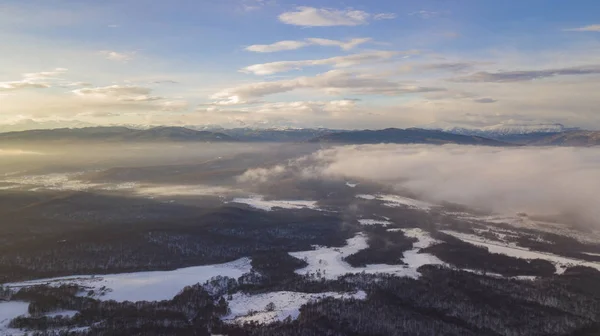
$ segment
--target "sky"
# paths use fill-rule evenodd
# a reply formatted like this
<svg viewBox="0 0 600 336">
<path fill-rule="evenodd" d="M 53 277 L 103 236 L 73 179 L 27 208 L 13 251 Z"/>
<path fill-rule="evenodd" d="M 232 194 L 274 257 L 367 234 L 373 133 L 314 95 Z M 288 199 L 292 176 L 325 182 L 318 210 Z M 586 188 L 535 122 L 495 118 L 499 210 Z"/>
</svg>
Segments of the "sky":
<svg viewBox="0 0 600 336">
<path fill-rule="evenodd" d="M 140 0 L 2 0 L 0 10 L 0 130 L 97 125 L 245 127 L 320 127 L 347 129 L 398 127 L 461 127 L 480 128 L 484 126 L 559 123 L 572 127 L 600 130 L 600 2 L 596 0 L 572 0 L 485 1 L 477 0 L 343 0 L 182 0 L 162 1 Z"/>
</svg>

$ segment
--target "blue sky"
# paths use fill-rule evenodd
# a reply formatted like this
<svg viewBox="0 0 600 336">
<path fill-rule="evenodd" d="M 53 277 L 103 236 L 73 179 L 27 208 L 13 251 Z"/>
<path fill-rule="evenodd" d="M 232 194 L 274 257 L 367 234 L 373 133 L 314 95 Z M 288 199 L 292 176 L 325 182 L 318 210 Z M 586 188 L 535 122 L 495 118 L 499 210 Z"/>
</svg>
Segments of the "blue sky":
<svg viewBox="0 0 600 336">
<path fill-rule="evenodd" d="M 224 126 L 369 128 L 432 125 L 479 127 L 501 124 L 557 123 L 596 129 L 600 128 L 597 110 L 600 69 L 600 2 L 544 0 L 510 1 L 442 0 L 416 1 L 390 0 L 358 1 L 218 0 L 126 1 L 4 0 L 0 6 L 0 38 L 3 42 L 0 59 L 0 129 L 65 125 L 219 125 Z"/>
</svg>

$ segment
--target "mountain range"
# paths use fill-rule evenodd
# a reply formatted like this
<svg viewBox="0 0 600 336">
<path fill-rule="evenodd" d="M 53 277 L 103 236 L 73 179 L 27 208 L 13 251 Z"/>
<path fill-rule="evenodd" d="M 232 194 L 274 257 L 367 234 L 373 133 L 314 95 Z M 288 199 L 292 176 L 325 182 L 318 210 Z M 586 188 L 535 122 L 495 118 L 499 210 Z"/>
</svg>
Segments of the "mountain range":
<svg viewBox="0 0 600 336">
<path fill-rule="evenodd" d="M 382 130 L 366 130 L 356 131 L 338 132 L 325 135 L 310 140 L 311 142 L 328 143 L 359 144 L 393 143 L 404 144 L 456 144 L 482 145 L 495 146 L 509 146 L 510 144 L 495 140 L 476 136 L 461 135 L 437 130 L 431 130 L 416 128 L 403 129 L 389 128 Z"/>
<path fill-rule="evenodd" d="M 99 141 L 114 142 L 118 141 L 141 142 L 163 141 L 184 142 L 232 142 L 237 140 L 225 134 L 221 133 L 206 131 L 198 131 L 180 127 L 157 127 L 143 130 L 124 127 L 85 127 L 83 128 L 68 128 L 36 130 L 32 130 L 16 132 L 0 133 L 0 141 Z"/>
<path fill-rule="evenodd" d="M 138 129 L 119 126 L 109 127 L 60 128 L 0 133 L 0 142 L 66 142 L 73 141 L 84 142 L 88 141 L 117 142 L 298 142 L 304 142 L 330 144 L 365 144 L 388 143 L 409 144 L 413 143 L 424 144 L 455 144 L 501 146 L 528 145 L 541 146 L 593 146 L 600 145 L 600 131 L 587 131 L 568 129 L 560 124 L 553 127 L 541 128 L 493 128 L 485 130 L 451 129 L 446 131 L 437 129 L 409 128 L 405 129 L 390 128 L 381 130 L 351 130 L 311 129 L 263 129 L 241 128 L 230 129 L 214 128 L 198 130 L 185 127 L 158 127 L 143 129 Z"/>
</svg>

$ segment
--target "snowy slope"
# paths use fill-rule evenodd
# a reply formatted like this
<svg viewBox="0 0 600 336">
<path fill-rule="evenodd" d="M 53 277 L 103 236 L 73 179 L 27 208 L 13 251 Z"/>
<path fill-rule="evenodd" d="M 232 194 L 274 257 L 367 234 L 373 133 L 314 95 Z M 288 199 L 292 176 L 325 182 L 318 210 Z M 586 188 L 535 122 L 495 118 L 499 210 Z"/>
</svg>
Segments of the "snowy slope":
<svg viewBox="0 0 600 336">
<path fill-rule="evenodd" d="M 367 293 L 362 292 L 358 292 L 354 294 L 330 292 L 320 293 L 306 293 L 283 291 L 254 295 L 249 295 L 241 293 L 235 294 L 228 304 L 231 310 L 230 314 L 223 318 L 226 322 L 242 324 L 246 322 L 271 323 L 277 321 L 281 321 L 289 317 L 296 319 L 300 313 L 300 307 L 310 301 L 315 301 L 330 297 L 341 299 L 347 298 L 364 299 Z M 268 311 L 266 308 L 269 303 L 274 303 L 273 311 Z"/>
<path fill-rule="evenodd" d="M 19 283 L 11 283 L 4 285 L 13 288 L 43 284 L 48 284 L 54 286 L 59 286 L 63 284 L 77 284 L 101 292 L 102 287 L 108 288 L 104 295 L 100 296 L 100 300 L 131 301 L 158 301 L 171 299 L 185 287 L 206 281 L 218 275 L 237 278 L 251 270 L 250 258 L 243 258 L 232 262 L 224 264 L 191 267 L 168 271 L 141 272 L 94 276 L 86 275 L 28 281 Z"/>
</svg>

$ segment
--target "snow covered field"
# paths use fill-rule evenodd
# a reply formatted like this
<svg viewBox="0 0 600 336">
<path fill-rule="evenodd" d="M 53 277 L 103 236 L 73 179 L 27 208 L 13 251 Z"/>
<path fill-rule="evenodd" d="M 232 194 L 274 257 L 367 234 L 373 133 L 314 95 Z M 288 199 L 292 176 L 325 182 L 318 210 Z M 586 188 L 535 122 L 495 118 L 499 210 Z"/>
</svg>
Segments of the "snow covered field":
<svg viewBox="0 0 600 336">
<path fill-rule="evenodd" d="M 406 197 L 395 195 L 381 195 L 383 194 L 376 195 L 360 194 L 355 197 L 368 200 L 378 200 L 384 202 L 384 205 L 390 207 L 398 207 L 403 206 L 411 208 L 419 209 L 424 210 L 429 210 L 436 206 L 430 203 Z"/>
<path fill-rule="evenodd" d="M 496 241 L 491 241 L 478 236 L 451 231 L 446 230 L 442 232 L 477 246 L 486 247 L 490 253 L 495 253 L 504 254 L 513 257 L 524 259 L 541 259 L 551 261 L 556 267 L 556 274 L 562 274 L 566 267 L 578 265 L 591 267 L 600 270 L 600 263 L 589 262 L 577 259 L 560 256 L 549 253 L 546 253 L 534 251 L 525 248 L 507 244 L 502 244 Z"/>
<path fill-rule="evenodd" d="M 316 201 L 294 200 L 266 200 L 261 196 L 253 196 L 246 198 L 235 198 L 230 202 L 235 203 L 245 204 L 255 208 L 267 211 L 271 211 L 275 208 L 292 209 L 301 209 L 305 208 L 312 209 L 318 209 L 316 205 Z"/>
<path fill-rule="evenodd" d="M 177 294 L 186 286 L 202 283 L 218 275 L 237 278 L 251 270 L 250 258 L 243 258 L 232 262 L 224 264 L 201 266 L 185 268 L 169 271 L 142 272 L 91 276 L 74 276 L 30 281 L 19 283 L 6 284 L 7 287 L 16 288 L 41 284 L 46 284 L 57 286 L 64 284 L 76 284 L 87 287 L 96 291 L 101 291 L 102 286 L 108 288 L 105 294 L 98 298 L 102 300 L 129 301 L 156 301 L 172 299 Z"/>
<path fill-rule="evenodd" d="M 420 276 L 417 270 L 420 266 L 428 264 L 443 264 L 443 262 L 436 257 L 432 255 L 424 253 L 418 253 L 421 249 L 429 246 L 436 242 L 426 232 L 419 229 L 409 229 L 404 231 L 406 235 L 417 238 L 418 242 L 413 245 L 413 249 L 404 253 L 403 260 L 407 265 L 397 265 L 375 264 L 357 268 L 353 267 L 342 259 L 369 247 L 365 236 L 361 234 L 347 240 L 347 245 L 341 248 L 323 247 L 319 247 L 315 250 L 289 253 L 294 257 L 304 260 L 308 263 L 307 267 L 297 270 L 296 273 L 302 275 L 309 273 L 320 274 L 322 278 L 331 279 L 336 279 L 341 276 L 350 273 L 359 273 L 363 272 L 372 274 L 379 273 L 386 273 L 413 278 L 417 278 Z"/>
<path fill-rule="evenodd" d="M 341 299 L 348 298 L 362 299 L 366 298 L 366 293 L 361 291 L 353 294 L 331 292 L 319 293 L 303 293 L 297 292 L 281 291 L 255 295 L 247 295 L 242 293 L 238 293 L 234 295 L 232 300 L 228 301 L 231 312 L 224 320 L 233 323 L 238 323 L 242 324 L 248 322 L 271 323 L 277 321 L 281 321 L 289 317 L 296 319 L 300 313 L 299 308 L 310 301 L 320 300 L 328 297 L 341 298 Z M 273 302 L 272 311 L 268 310 L 266 306 Z"/>
<path fill-rule="evenodd" d="M 8 328 L 8 325 L 11 320 L 17 317 L 24 315 L 28 315 L 28 308 L 29 304 L 25 302 L 12 301 L 10 302 L 0 302 L 0 335 L 7 336 L 12 336 L 23 335 L 24 333 L 17 330 Z"/>
</svg>

